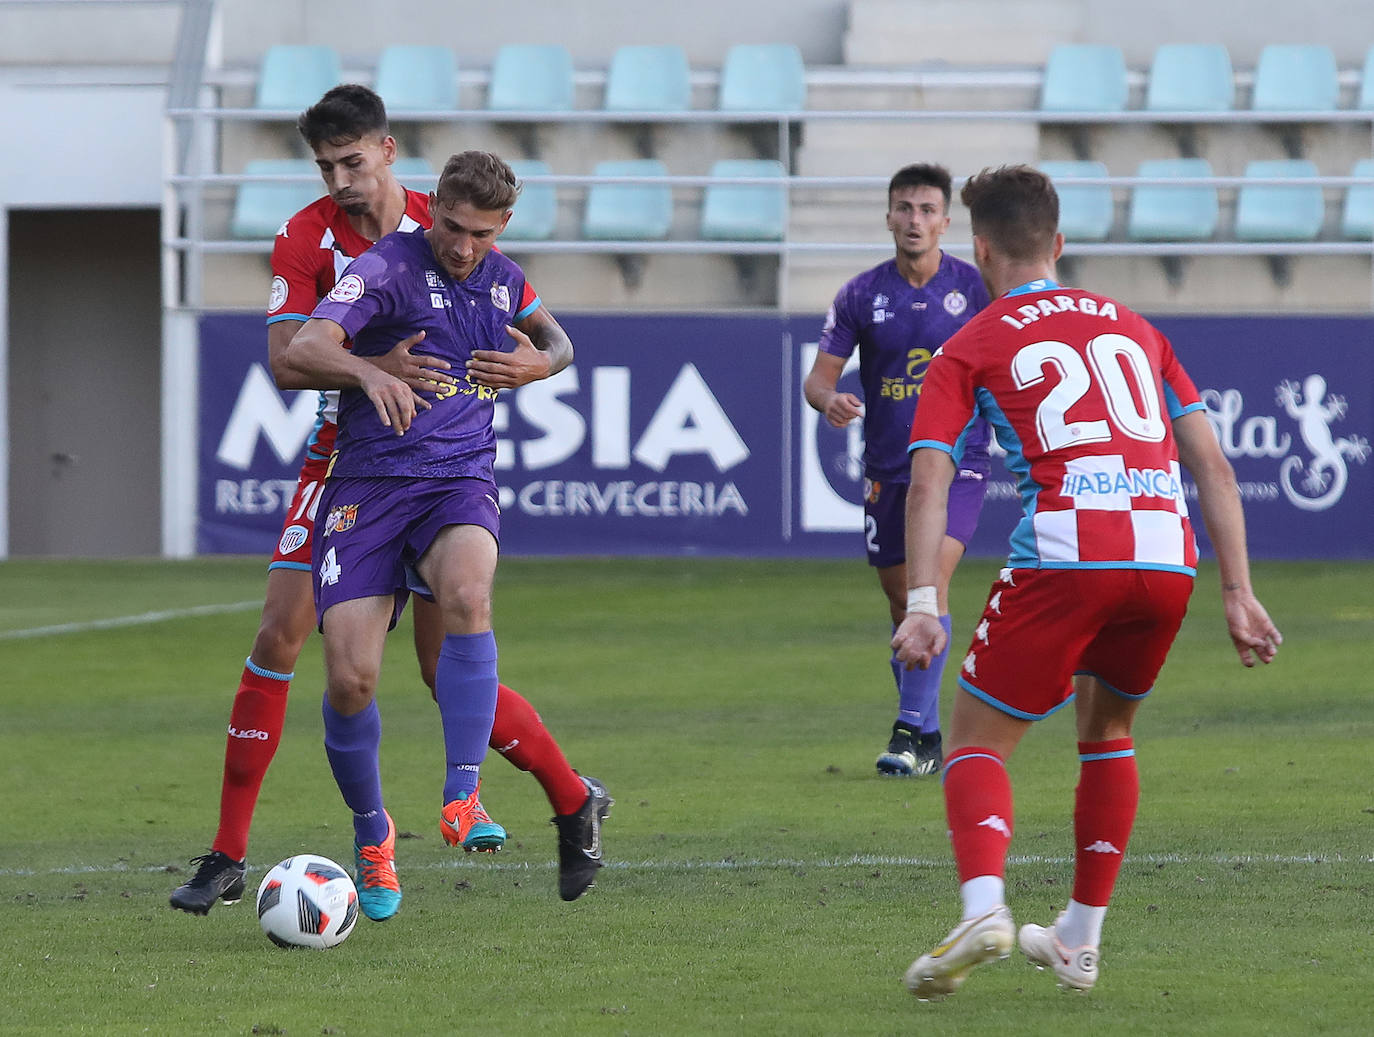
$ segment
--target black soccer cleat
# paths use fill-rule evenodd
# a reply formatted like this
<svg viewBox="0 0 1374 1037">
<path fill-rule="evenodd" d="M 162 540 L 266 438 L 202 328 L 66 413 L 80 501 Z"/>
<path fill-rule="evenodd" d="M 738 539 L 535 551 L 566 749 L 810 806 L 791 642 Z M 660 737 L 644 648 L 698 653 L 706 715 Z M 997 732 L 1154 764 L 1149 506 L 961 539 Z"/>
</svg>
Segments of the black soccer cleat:
<svg viewBox="0 0 1374 1037">
<path fill-rule="evenodd" d="M 194 914 L 207 915 L 218 899 L 227 904 L 237 903 L 245 894 L 245 862 L 236 861 L 219 851 L 212 851 L 207 854 L 190 859 L 190 863 L 198 865 L 196 873 L 190 880 L 175 889 L 170 897 L 170 906 Z"/>
<path fill-rule="evenodd" d="M 582 775 L 581 779 L 588 790 L 588 797 L 582 806 L 572 814 L 555 816 L 551 821 L 558 828 L 559 872 L 559 894 L 564 901 L 573 902 L 594 884 L 596 873 L 602 866 L 601 824 L 608 817 L 614 801 L 602 784 L 595 779 Z"/>
<path fill-rule="evenodd" d="M 918 776 L 932 775 L 938 773 L 943 765 L 942 737 L 939 731 L 928 733 L 921 733 L 915 743 L 916 766 L 914 774 Z"/>
</svg>

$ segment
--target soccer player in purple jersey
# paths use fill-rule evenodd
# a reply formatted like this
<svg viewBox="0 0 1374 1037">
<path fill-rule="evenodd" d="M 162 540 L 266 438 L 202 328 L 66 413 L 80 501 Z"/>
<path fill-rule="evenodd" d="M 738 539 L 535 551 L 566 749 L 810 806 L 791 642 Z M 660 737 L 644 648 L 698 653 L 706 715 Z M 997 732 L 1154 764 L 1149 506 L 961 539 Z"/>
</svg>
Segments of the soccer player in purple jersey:
<svg viewBox="0 0 1374 1037">
<path fill-rule="evenodd" d="M 869 565 L 876 569 L 895 629 L 906 613 L 904 515 L 910 468 L 905 448 L 927 365 L 939 347 L 989 301 L 976 268 L 941 251 L 940 238 L 948 228 L 952 176 L 943 166 L 915 163 L 898 170 L 889 183 L 886 223 L 895 243 L 895 257 L 849 280 L 838 293 L 827 316 L 814 364 L 804 383 L 805 400 L 836 429 L 863 418 L 865 540 Z M 891 660 L 900 703 L 888 746 L 875 761 L 880 775 L 921 776 L 936 773 L 943 762 L 937 699 L 946 656 L 942 655 L 926 670 L 908 670 Z M 950 579 L 974 531 L 985 493 L 989 469 L 987 424 L 978 421 L 968 429 L 963 462 L 951 492 L 947 531 L 941 547 L 938 595 L 941 624 L 950 630 L 947 594 Z M 857 345 L 864 399 L 837 389 L 842 370 Z"/>
<path fill-rule="evenodd" d="M 527 284 L 519 265 L 492 248 L 510 217 L 519 187 L 507 163 L 487 152 L 469 151 L 451 157 L 429 199 L 432 228 L 391 233 L 353 262 L 287 346 L 283 364 L 318 389 L 340 388 L 337 437 L 312 548 L 317 615 L 323 635 L 326 688 L 323 710 L 327 756 L 344 800 L 353 812 L 360 907 L 374 921 L 394 916 L 402 898 L 394 860 L 395 825 L 383 804 L 378 757 L 380 722 L 374 695 L 386 637 L 410 589 L 433 596 L 442 614 L 445 634 L 434 682 L 447 760 L 439 830 L 448 843 L 470 847 L 490 822 L 477 799 L 479 769 L 488 745 L 497 695 L 497 650 L 491 623 L 491 590 L 498 558 L 499 514 L 494 476 L 495 438 L 492 422 L 501 365 L 478 358 L 477 351 L 503 350 L 551 376 L 572 362 L 572 343 Z M 406 342 L 432 366 L 435 389 L 431 400 L 365 359 L 388 352 Z"/>
</svg>

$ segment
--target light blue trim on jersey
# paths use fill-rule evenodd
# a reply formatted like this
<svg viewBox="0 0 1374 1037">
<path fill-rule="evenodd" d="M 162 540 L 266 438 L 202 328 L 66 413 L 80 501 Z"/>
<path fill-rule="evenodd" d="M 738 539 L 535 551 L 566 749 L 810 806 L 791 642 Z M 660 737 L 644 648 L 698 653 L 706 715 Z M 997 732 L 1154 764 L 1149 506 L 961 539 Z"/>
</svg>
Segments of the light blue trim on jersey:
<svg viewBox="0 0 1374 1037">
<path fill-rule="evenodd" d="M 1114 561 L 1060 561 L 1050 562 L 1038 561 L 1033 564 L 1013 564 L 1010 568 L 1018 568 L 1052 570 L 1141 570 L 1170 572 L 1195 577 L 1196 571 L 1195 567 L 1156 562 L 1145 562 L 1130 560 L 1116 560 Z"/>
<path fill-rule="evenodd" d="M 1135 754 L 1135 749 L 1129 749 L 1100 753 L 1095 753 L 1079 754 L 1079 758 L 1080 762 L 1088 762 L 1133 757 Z"/>
<path fill-rule="evenodd" d="M 1058 289 L 1062 287 L 1052 279 L 1044 278 L 1030 281 L 1008 291 L 1001 297 L 1005 298 Z"/>
<path fill-rule="evenodd" d="M 294 677 L 294 672 L 285 674 L 275 672 L 259 666 L 250 657 L 246 659 L 245 665 L 248 670 L 259 676 L 282 681 L 291 681 Z"/>
<path fill-rule="evenodd" d="M 518 323 L 530 315 L 542 305 L 542 300 L 536 295 L 533 301 L 514 315 L 511 323 Z"/>
<path fill-rule="evenodd" d="M 294 320 L 302 322 L 308 321 L 311 317 L 307 314 L 286 313 L 268 317 L 266 322 L 269 326 L 275 323 L 286 320 Z"/>
<path fill-rule="evenodd" d="M 1171 420 L 1176 420 L 1183 415 L 1192 412 L 1205 409 L 1205 405 L 1200 400 L 1186 407 L 1181 405 L 1177 395 L 1166 381 L 1163 388 L 1166 407 Z"/>
<path fill-rule="evenodd" d="M 304 563 L 284 561 L 274 561 L 269 564 L 269 571 L 276 569 L 280 569 L 310 572 L 312 568 L 311 563 Z"/>
<path fill-rule="evenodd" d="M 957 680 L 959 686 L 973 696 L 1005 714 L 1025 720 L 1036 721 L 1044 719 L 1048 717 L 1073 701 L 1076 693 L 1071 693 L 1065 700 L 1044 713 L 1039 714 L 1018 710 L 1003 703 L 986 693 L 970 684 L 966 679 L 961 676 Z"/>
<path fill-rule="evenodd" d="M 1033 523 L 1038 496 L 1043 488 L 1031 478 L 1031 466 L 1025 456 L 1021 441 L 991 392 L 985 388 L 978 388 L 974 394 L 979 412 L 987 419 L 994 435 L 1006 452 L 1004 464 L 1016 481 L 1023 517 L 1011 533 L 1008 565 L 1012 567 L 1031 568 L 1039 567 Z"/>
<path fill-rule="evenodd" d="M 968 753 L 956 757 L 945 764 L 941 772 L 941 783 L 943 783 L 948 770 L 954 765 L 965 760 L 980 759 L 978 758 L 993 760 L 1005 769 L 1005 762 L 993 753 Z"/>
<path fill-rule="evenodd" d="M 908 445 L 908 455 L 919 448 L 931 448 L 939 450 L 952 456 L 955 449 L 948 444 L 937 440 L 919 440 Z"/>
</svg>

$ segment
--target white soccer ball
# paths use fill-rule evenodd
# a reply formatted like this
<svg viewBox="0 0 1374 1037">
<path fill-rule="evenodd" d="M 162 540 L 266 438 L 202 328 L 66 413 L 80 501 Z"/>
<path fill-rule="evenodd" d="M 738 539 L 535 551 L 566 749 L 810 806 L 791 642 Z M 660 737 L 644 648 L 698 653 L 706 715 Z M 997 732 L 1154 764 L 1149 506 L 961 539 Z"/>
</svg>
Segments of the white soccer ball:
<svg viewBox="0 0 1374 1037">
<path fill-rule="evenodd" d="M 359 912 L 358 897 L 353 881 L 340 865 L 329 859 L 315 854 L 298 854 L 279 863 L 266 874 L 257 892 L 257 913 L 262 930 L 277 946 L 325 949 L 341 944 L 355 927 Z"/>
</svg>

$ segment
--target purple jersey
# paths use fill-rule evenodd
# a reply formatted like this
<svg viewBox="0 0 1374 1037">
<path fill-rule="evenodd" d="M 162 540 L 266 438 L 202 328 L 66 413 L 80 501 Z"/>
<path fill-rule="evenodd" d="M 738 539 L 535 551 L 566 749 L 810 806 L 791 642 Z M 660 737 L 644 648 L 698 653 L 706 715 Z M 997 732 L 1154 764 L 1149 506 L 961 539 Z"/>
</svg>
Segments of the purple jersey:
<svg viewBox="0 0 1374 1037">
<path fill-rule="evenodd" d="M 379 356 L 388 352 L 401 340 L 423 330 L 427 335 L 416 351 L 447 360 L 458 383 L 441 389 L 429 410 L 419 410 L 407 434 L 399 437 L 381 422 L 372 403 L 359 388 L 341 392 L 337 421 L 338 433 L 330 476 L 368 477 L 401 476 L 428 478 L 468 477 L 492 480 L 496 438 L 491 424 L 497 390 L 476 384 L 462 374 L 473 349 L 509 351 L 513 344 L 505 329 L 525 318 L 541 304 L 526 287 L 523 270 L 507 257 L 493 249 L 463 282 L 452 281 L 434 255 L 422 229 L 389 234 L 351 263 L 311 315 L 340 324 L 358 356 Z"/>
<path fill-rule="evenodd" d="M 899 272 L 893 258 L 851 279 L 841 289 L 828 312 L 819 345 L 823 352 L 847 359 L 858 345 L 864 402 L 865 476 L 879 482 L 909 482 L 910 460 L 907 449 L 918 397 L 930 359 L 942 345 L 990 300 L 976 267 L 944 253 L 937 272 L 925 286 L 915 289 Z M 962 466 L 986 474 L 989 470 L 987 424 L 980 419 L 967 431 Z"/>
</svg>

